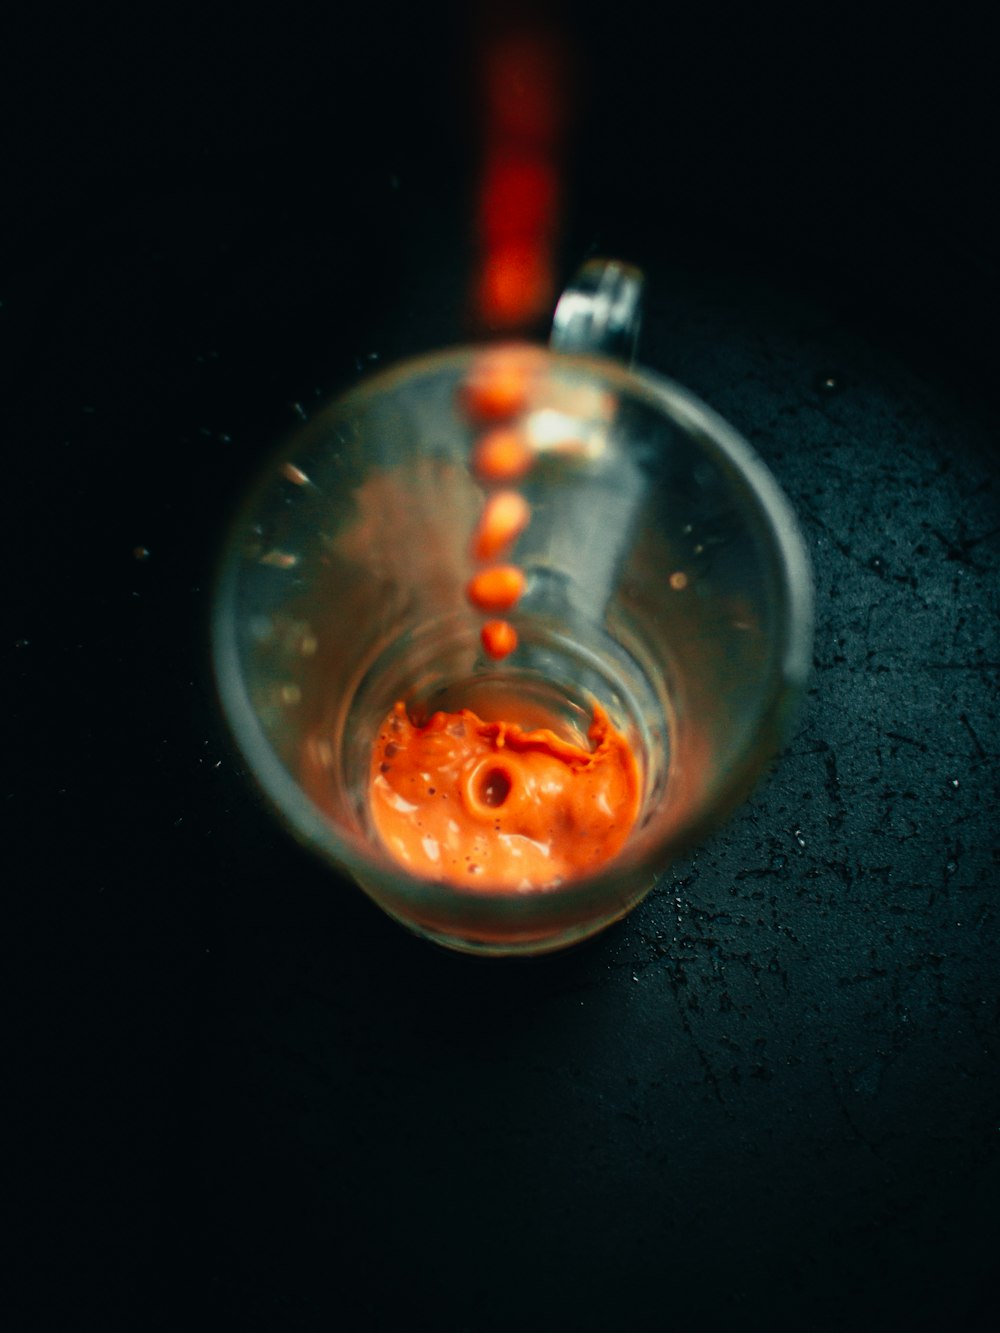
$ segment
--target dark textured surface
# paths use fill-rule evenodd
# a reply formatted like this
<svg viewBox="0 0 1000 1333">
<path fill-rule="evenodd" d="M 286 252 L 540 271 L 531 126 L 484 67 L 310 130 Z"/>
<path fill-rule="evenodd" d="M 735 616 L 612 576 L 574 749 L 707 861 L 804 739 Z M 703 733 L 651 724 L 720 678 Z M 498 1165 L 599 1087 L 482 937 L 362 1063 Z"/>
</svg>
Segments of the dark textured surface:
<svg viewBox="0 0 1000 1333">
<path fill-rule="evenodd" d="M 457 338 L 466 248 L 461 148 L 415 95 L 412 116 L 350 121 L 333 189 L 319 170 L 326 136 L 306 131 L 327 67 L 305 55 L 302 99 L 267 115 L 222 41 L 175 49 L 190 92 L 140 99 L 138 131 L 119 126 L 112 103 L 35 128 L 54 167 L 6 218 L 1 288 L 12 584 L 5 650 L 15 726 L 13 774 L 2 792 L 19 858 L 17 884 L 42 909 L 38 935 L 16 936 L 30 1193 L 19 1208 L 30 1311 L 38 1328 L 69 1326 L 92 1304 L 105 1326 L 916 1329 L 992 1327 L 1000 1136 L 997 1068 L 998 474 L 988 216 L 974 166 L 986 129 L 974 48 L 950 104 L 966 136 L 930 123 L 918 75 L 955 57 L 943 39 L 907 29 L 910 58 L 879 118 L 882 41 L 854 50 L 840 28 L 820 69 L 748 51 L 752 33 L 730 33 L 722 60 L 731 94 L 686 122 L 684 194 L 653 152 L 663 141 L 640 78 L 577 181 L 564 261 L 614 248 L 646 265 L 651 280 L 641 359 L 703 396 L 754 443 L 801 515 L 815 568 L 818 614 L 813 683 L 795 740 L 731 824 L 678 866 L 628 920 L 578 951 L 525 964 L 484 964 L 437 951 L 404 935 L 347 885 L 296 852 L 256 802 L 217 717 L 203 640 L 210 570 L 222 516 L 277 433 L 313 401 L 386 360 Z M 717 38 L 687 31 L 695 64 L 679 61 L 662 122 L 675 125 Z M 257 67 L 292 85 L 305 31 L 258 35 Z M 420 82 L 403 55 L 405 30 L 378 77 L 402 81 L 399 104 Z M 908 111 L 948 195 L 935 196 L 903 124 Z M 738 218 L 716 208 L 727 180 L 747 203 Z"/>
</svg>

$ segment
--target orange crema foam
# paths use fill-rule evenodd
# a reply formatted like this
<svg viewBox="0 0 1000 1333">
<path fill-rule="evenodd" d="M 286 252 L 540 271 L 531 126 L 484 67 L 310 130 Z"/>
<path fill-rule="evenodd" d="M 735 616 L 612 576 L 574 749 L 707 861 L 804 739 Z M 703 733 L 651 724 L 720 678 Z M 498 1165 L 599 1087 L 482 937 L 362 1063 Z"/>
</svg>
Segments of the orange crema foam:
<svg viewBox="0 0 1000 1333">
<path fill-rule="evenodd" d="M 627 741 L 596 702 L 589 732 L 590 749 L 566 740 L 545 728 L 530 730 L 502 721 L 485 722 L 470 710 L 434 713 L 425 726 L 415 724 L 399 701 L 381 726 L 372 752 L 369 799 L 374 826 L 388 853 L 414 876 L 461 886 L 528 890 L 554 887 L 601 867 L 622 848 L 638 815 L 640 782 L 636 760 Z"/>
</svg>

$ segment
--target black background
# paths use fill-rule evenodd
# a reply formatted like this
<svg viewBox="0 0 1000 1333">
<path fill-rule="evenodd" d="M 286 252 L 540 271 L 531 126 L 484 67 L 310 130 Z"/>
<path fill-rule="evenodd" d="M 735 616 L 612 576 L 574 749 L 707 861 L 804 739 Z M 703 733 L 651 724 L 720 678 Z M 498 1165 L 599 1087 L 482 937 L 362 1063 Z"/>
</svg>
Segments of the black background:
<svg viewBox="0 0 1000 1333">
<path fill-rule="evenodd" d="M 464 8 L 235 12 L 180 5 L 140 11 L 106 6 L 15 14 L 6 60 L 0 278 L 7 554 L 8 896 L 34 923 L 8 931 L 18 990 L 11 1160 L 29 1188 L 13 1192 L 25 1327 L 73 1327 L 90 1311 L 107 1326 L 413 1327 L 445 1329 L 691 1327 L 984 1329 L 992 1325 L 998 1172 L 996 893 L 997 634 L 995 40 L 958 6 L 894 19 L 877 6 L 641 12 L 624 5 L 553 10 L 580 54 L 580 93 L 569 160 L 560 278 L 591 253 L 615 253 L 645 265 L 650 287 L 640 360 L 692 387 L 748 434 L 800 512 L 817 575 L 815 676 L 799 730 L 772 776 L 725 830 L 665 875 L 631 918 L 578 951 L 525 964 L 476 963 L 413 940 L 281 836 L 251 790 L 218 716 L 205 645 L 212 565 L 225 516 L 273 441 L 324 396 L 400 356 L 463 339 L 477 145 L 468 92 L 469 16 Z"/>
</svg>

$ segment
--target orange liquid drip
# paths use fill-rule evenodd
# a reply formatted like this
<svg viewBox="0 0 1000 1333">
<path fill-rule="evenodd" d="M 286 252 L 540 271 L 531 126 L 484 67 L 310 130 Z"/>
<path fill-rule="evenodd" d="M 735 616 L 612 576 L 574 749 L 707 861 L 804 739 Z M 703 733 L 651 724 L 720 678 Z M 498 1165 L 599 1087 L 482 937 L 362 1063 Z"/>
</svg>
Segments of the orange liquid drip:
<svg viewBox="0 0 1000 1333">
<path fill-rule="evenodd" d="M 626 738 L 612 726 L 605 712 L 595 703 L 589 749 L 563 739 L 547 728 L 528 730 L 503 721 L 485 722 L 468 708 L 455 713 L 436 712 L 424 726 L 415 725 L 398 702 L 380 729 L 373 749 L 370 773 L 370 809 L 375 828 L 389 854 L 414 875 L 473 889 L 477 887 L 523 890 L 552 887 L 600 868 L 621 849 L 638 816 L 640 784 L 637 763 Z"/>
<path fill-rule="evenodd" d="M 527 502 L 517 491 L 501 491 L 490 497 L 485 506 L 473 538 L 472 553 L 476 560 L 485 561 L 493 559 L 504 552 L 520 535 L 529 524 L 531 511 Z"/>
<path fill-rule="evenodd" d="M 487 612 L 510 610 L 521 597 L 525 584 L 525 576 L 518 566 L 510 565 L 498 565 L 482 570 L 471 579 L 467 588 L 468 599 L 476 608 Z"/>
<path fill-rule="evenodd" d="M 507 657 L 517 649 L 519 640 L 516 630 L 506 621 L 496 619 L 485 622 L 480 632 L 480 637 L 483 648 L 489 657 L 498 661 Z"/>
</svg>

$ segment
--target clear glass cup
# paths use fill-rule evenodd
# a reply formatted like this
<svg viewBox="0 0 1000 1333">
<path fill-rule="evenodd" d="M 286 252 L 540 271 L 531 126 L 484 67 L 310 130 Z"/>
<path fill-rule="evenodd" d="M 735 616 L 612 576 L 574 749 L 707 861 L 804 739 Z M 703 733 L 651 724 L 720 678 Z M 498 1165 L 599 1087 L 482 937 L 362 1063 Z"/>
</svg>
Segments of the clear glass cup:
<svg viewBox="0 0 1000 1333">
<path fill-rule="evenodd" d="M 812 595 L 807 556 L 793 514 L 770 473 L 734 429 L 675 382 L 577 347 L 627 351 L 637 329 L 640 276 L 620 265 L 594 260 L 559 302 L 551 347 L 467 348 L 425 356 L 366 379 L 295 432 L 270 461 L 232 526 L 218 576 L 212 647 L 222 705 L 245 759 L 276 812 L 298 839 L 355 880 L 388 914 L 418 933 L 452 948 L 487 954 L 540 954 L 588 937 L 624 915 L 651 890 L 656 875 L 743 799 L 781 744 L 805 682 L 811 653 Z M 548 890 L 515 891 L 479 884 L 468 890 L 411 876 L 387 854 L 373 831 L 366 800 L 372 744 L 380 724 L 398 698 L 418 713 L 467 706 L 482 715 L 583 733 L 596 700 L 631 741 L 643 782 L 639 817 L 622 851 L 599 871 Z M 483 617 L 466 602 L 471 539 L 485 496 L 470 460 L 483 428 L 465 411 L 463 394 L 486 357 L 501 355 L 523 364 L 531 392 L 517 424 L 534 443 L 537 459 L 520 486 L 533 514 L 511 557 L 527 574 L 526 592 L 509 618 L 521 644 L 509 659 L 496 663 L 483 653 L 478 636 Z"/>
</svg>

